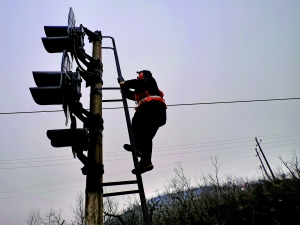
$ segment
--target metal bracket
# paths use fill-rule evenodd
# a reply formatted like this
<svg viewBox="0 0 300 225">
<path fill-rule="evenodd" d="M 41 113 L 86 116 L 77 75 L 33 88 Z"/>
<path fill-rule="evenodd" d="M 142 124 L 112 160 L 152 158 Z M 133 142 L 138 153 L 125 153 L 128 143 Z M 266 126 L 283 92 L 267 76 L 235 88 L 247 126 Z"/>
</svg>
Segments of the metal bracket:
<svg viewBox="0 0 300 225">
<path fill-rule="evenodd" d="M 102 95 L 102 88 L 100 88 L 94 87 L 91 91 L 90 96 L 92 96 L 98 94 Z"/>
<path fill-rule="evenodd" d="M 81 170 L 82 170 L 82 174 L 84 175 L 91 174 L 95 174 L 95 175 L 100 173 L 101 174 L 103 175 L 104 173 L 104 166 L 103 164 L 87 162 Z"/>
<path fill-rule="evenodd" d="M 87 28 L 82 26 L 86 35 L 87 35 L 90 43 L 96 41 L 102 41 L 102 35 L 101 31 L 97 31 L 93 32 L 91 31 Z"/>
<path fill-rule="evenodd" d="M 86 81 L 86 87 L 93 86 L 95 84 L 100 82 L 103 86 L 102 73 L 98 72 L 94 73 L 96 72 L 91 73 L 93 72 L 84 71 L 80 71 L 80 74 L 82 78 Z"/>
<path fill-rule="evenodd" d="M 98 128 L 103 130 L 103 124 L 104 122 L 102 117 L 98 112 L 96 115 L 88 111 L 83 108 L 81 103 L 79 102 L 74 102 L 70 107 L 70 111 L 78 118 L 84 123 L 84 127 L 89 128 Z M 91 129 L 90 132 L 92 131 Z"/>
<path fill-rule="evenodd" d="M 97 184 L 92 186 L 86 186 L 86 191 L 85 189 L 86 193 L 89 192 L 94 192 L 103 193 L 103 188 L 100 184 L 100 182 L 97 186 Z"/>
<path fill-rule="evenodd" d="M 88 68 L 88 71 L 100 70 L 103 71 L 103 65 L 100 59 L 95 59 L 86 53 L 85 52 L 84 48 L 81 47 L 81 48 L 76 49 L 78 50 L 77 55 L 78 59 Z"/>
</svg>

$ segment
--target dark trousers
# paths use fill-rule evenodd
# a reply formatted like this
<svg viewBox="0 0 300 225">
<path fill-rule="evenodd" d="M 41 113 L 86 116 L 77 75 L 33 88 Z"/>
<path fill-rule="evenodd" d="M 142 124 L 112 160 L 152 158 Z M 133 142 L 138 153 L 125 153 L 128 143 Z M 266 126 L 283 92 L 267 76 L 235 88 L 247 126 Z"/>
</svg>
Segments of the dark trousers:
<svg viewBox="0 0 300 225">
<path fill-rule="evenodd" d="M 143 155 L 141 158 L 140 164 L 144 165 L 148 165 L 152 163 L 151 161 L 152 155 L 152 140 L 160 127 L 166 123 L 166 111 L 165 106 L 160 102 L 152 101 L 148 103 L 144 103 L 140 106 L 139 106 L 132 119 L 132 123 L 133 133 L 137 150 L 141 152 Z"/>
</svg>

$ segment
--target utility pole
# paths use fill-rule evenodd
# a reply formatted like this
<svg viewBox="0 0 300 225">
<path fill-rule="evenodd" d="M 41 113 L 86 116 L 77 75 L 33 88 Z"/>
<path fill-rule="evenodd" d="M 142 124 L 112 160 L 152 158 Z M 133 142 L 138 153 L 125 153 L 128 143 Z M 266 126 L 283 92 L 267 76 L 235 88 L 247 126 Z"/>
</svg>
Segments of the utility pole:
<svg viewBox="0 0 300 225">
<path fill-rule="evenodd" d="M 257 150 L 257 148 L 255 148 L 255 150 L 260 161 L 263 169 L 265 173 L 269 180 L 270 179 L 271 179 L 265 168 L 263 163 Z"/>
<path fill-rule="evenodd" d="M 256 137 L 255 138 L 256 142 L 261 152 L 268 167 L 270 171 L 273 178 L 274 180 L 275 178 L 274 174 L 265 156 L 259 143 Z"/>
<path fill-rule="evenodd" d="M 87 174 L 86 183 L 86 193 L 85 214 L 86 216 L 85 225 L 103 225 L 103 190 L 101 185 L 103 182 L 103 152 L 102 135 L 103 127 L 100 123 L 90 130 L 91 136 L 88 154 L 88 159 L 89 161 L 98 165 L 97 170 L 93 173 Z M 90 100 L 90 112 L 95 115 L 99 115 L 102 119 L 102 67 L 98 67 L 96 72 L 100 79 L 96 83 L 91 85 Z M 97 60 L 101 63 L 102 57 L 102 36 L 100 31 L 96 31 L 92 39 L 90 39 L 90 42 L 93 42 L 93 48 L 92 57 Z"/>
</svg>

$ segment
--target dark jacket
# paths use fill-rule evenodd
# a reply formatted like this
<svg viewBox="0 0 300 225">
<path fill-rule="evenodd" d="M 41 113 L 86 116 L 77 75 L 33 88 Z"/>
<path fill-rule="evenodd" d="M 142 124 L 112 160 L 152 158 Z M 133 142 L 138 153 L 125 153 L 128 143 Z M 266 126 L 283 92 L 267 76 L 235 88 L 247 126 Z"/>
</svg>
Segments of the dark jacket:
<svg viewBox="0 0 300 225">
<path fill-rule="evenodd" d="M 146 77 L 143 79 L 138 79 L 126 80 L 124 84 L 123 89 L 126 98 L 127 98 L 131 100 L 136 101 L 135 96 L 136 93 L 139 93 L 143 91 L 148 91 L 149 94 L 153 96 L 159 96 L 160 94 L 157 84 L 154 78 L 152 77 Z M 144 116 L 149 116 L 153 115 L 162 114 L 164 118 L 166 115 L 166 107 L 165 103 L 155 100 L 153 100 L 149 102 L 145 102 L 138 106 L 136 113 L 139 114 L 134 116 L 139 116 L 140 114 Z M 129 89 L 134 89 L 134 91 L 133 91 Z"/>
<path fill-rule="evenodd" d="M 124 84 L 124 89 L 126 98 L 135 101 L 135 93 L 137 93 L 141 92 L 145 90 L 151 95 L 159 95 L 158 87 L 156 82 L 154 78 L 152 77 L 146 77 L 146 78 L 139 80 L 138 79 L 126 80 Z M 136 91 L 131 91 L 130 89 L 134 89 Z"/>
</svg>

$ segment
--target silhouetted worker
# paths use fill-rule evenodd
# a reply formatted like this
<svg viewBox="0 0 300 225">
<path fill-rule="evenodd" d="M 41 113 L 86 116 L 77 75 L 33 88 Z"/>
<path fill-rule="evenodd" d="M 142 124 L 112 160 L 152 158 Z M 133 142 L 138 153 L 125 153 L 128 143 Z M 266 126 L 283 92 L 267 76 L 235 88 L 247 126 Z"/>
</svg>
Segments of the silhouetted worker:
<svg viewBox="0 0 300 225">
<path fill-rule="evenodd" d="M 142 158 L 139 162 L 141 173 L 149 171 L 153 169 L 153 165 L 151 160 L 152 154 L 152 140 L 159 128 L 166 123 L 166 106 L 165 102 L 163 98 L 163 93 L 159 89 L 155 80 L 152 76 L 151 72 L 147 70 L 144 70 L 137 72 L 139 74 L 137 79 L 128 80 L 119 82 L 123 90 L 125 95 L 128 99 L 136 101 L 137 104 L 136 111 L 132 119 L 132 128 L 138 156 Z M 128 151 L 132 151 L 131 145 L 125 143 L 124 149 Z M 132 173 L 134 174 L 137 172 L 133 168 Z M 135 89 L 133 91 L 129 89 Z"/>
</svg>

